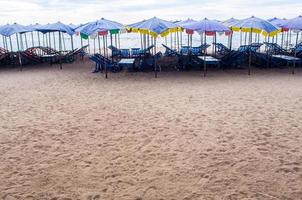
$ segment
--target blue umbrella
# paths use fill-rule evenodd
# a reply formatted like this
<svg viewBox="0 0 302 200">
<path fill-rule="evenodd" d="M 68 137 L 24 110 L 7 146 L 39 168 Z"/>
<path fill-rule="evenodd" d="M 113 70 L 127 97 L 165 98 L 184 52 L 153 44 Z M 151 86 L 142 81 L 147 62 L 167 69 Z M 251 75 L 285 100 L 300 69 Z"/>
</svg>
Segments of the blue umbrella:
<svg viewBox="0 0 302 200">
<path fill-rule="evenodd" d="M 30 30 L 24 26 L 16 23 L 12 24 L 9 24 L 5 25 L 0 28 L 0 34 L 8 37 L 12 35 L 18 33 L 23 33 L 32 31 Z"/>
<path fill-rule="evenodd" d="M 175 23 L 176 25 L 182 28 L 183 25 L 189 24 L 193 22 L 197 22 L 198 21 L 188 18 L 187 20 L 181 21 Z M 191 46 L 192 44 L 192 39 L 193 41 L 192 37 L 192 33 L 191 36 L 189 33 L 188 35 L 188 46 Z M 182 31 L 180 35 L 181 37 L 181 45 L 182 43 Z M 190 43 L 191 40 L 191 45 Z"/>
<path fill-rule="evenodd" d="M 97 32 L 110 31 L 120 30 L 123 29 L 123 25 L 117 22 L 112 21 L 102 18 L 103 19 L 93 22 L 89 23 L 83 26 L 76 29 L 78 31 L 86 35 L 91 35 L 97 33 Z"/>
<path fill-rule="evenodd" d="M 283 24 L 283 27 L 293 30 L 300 30 L 298 31 L 302 30 L 302 16 L 298 16 L 298 17 L 291 19 L 290 19 L 286 22 Z"/>
<path fill-rule="evenodd" d="M 278 27 L 282 28 L 283 26 L 287 21 L 286 19 L 282 19 L 274 17 L 274 18 L 269 19 L 266 21 L 268 21 L 274 25 Z"/>
<path fill-rule="evenodd" d="M 238 19 L 236 19 L 232 17 L 232 18 L 229 19 L 223 22 L 224 25 L 228 27 L 231 27 L 236 24 L 240 22 L 240 20 Z"/>
<path fill-rule="evenodd" d="M 163 37 L 167 35 L 171 32 L 176 31 L 178 26 L 175 24 L 171 22 L 162 19 L 156 18 L 158 17 L 154 17 L 147 20 L 143 20 L 143 21 L 128 25 L 127 27 L 130 28 L 131 33 L 132 32 L 138 32 L 144 34 L 148 34 L 154 37 L 155 38 L 159 35 L 161 35 Z"/>
<path fill-rule="evenodd" d="M 70 36 L 74 34 L 74 32 L 72 28 L 71 27 L 60 22 L 55 23 L 51 24 L 50 24 L 39 26 L 35 29 L 38 31 L 43 32 L 41 33 L 56 32 L 61 32 L 69 34 Z"/>
<path fill-rule="evenodd" d="M 214 20 L 210 20 L 206 18 L 201 21 L 189 23 L 184 25 L 182 25 L 182 29 L 183 28 L 195 31 L 202 32 L 230 32 L 230 29 L 226 26 L 221 23 Z"/>
<path fill-rule="evenodd" d="M 299 31 L 301 31 L 302 29 L 302 16 L 299 16 L 295 18 L 289 20 L 285 23 L 283 25 L 284 28 L 287 28 L 291 30 L 295 30 L 297 31 L 296 40 L 296 47 L 297 47 L 299 35 Z M 292 73 L 294 74 L 295 64 L 295 60 L 294 62 L 293 69 Z M 295 58 L 296 56 L 297 51 L 295 49 L 294 54 Z"/>
<path fill-rule="evenodd" d="M 249 42 L 250 45 L 252 42 L 252 33 L 261 34 L 265 36 L 274 36 L 278 34 L 280 30 L 279 29 L 278 27 L 267 21 L 253 16 L 252 17 L 244 19 L 232 26 L 232 30 L 237 31 L 241 30 L 242 31 L 247 33 L 248 32 L 250 33 Z M 250 75 L 251 59 L 252 54 L 251 52 L 251 48 L 249 48 L 249 62 L 248 75 Z"/>
<path fill-rule="evenodd" d="M 101 50 L 100 39 L 99 35 L 102 34 L 103 38 L 104 56 L 105 54 L 108 58 L 107 43 L 107 36 L 109 31 L 110 33 L 110 42 L 112 47 L 113 41 L 112 35 L 115 34 L 115 41 L 117 44 L 117 40 L 116 36 L 124 27 L 123 25 L 117 22 L 108 20 L 103 18 L 101 18 L 101 19 L 94 22 L 91 22 L 77 28 L 76 31 L 80 33 L 81 35 L 81 39 L 83 38 L 88 39 L 89 34 L 90 35 L 97 34 L 98 38 L 99 50 Z M 105 75 L 107 79 L 107 66 L 105 66 Z"/>
<path fill-rule="evenodd" d="M 270 35 L 268 36 L 273 36 L 277 34 L 279 32 L 279 28 L 274 25 L 271 23 L 265 20 L 252 16 L 252 17 L 241 20 L 233 25 L 232 26 L 232 30 L 237 31 L 241 30 L 244 32 L 262 33 L 265 36 Z"/>
<path fill-rule="evenodd" d="M 230 29 L 221 23 L 215 20 L 210 20 L 206 18 L 202 20 L 201 21 L 189 23 L 182 26 L 183 28 L 199 32 L 203 33 L 204 31 L 205 35 L 204 40 L 206 44 L 206 37 L 207 33 L 212 32 L 210 33 L 214 32 L 215 34 L 215 41 L 216 39 L 216 32 L 230 32 Z M 204 76 L 206 76 L 206 51 L 205 49 L 204 56 Z"/>
<path fill-rule="evenodd" d="M 184 25 L 194 22 L 198 22 L 196 20 L 188 18 L 187 20 L 176 22 L 175 24 L 181 27 Z"/>
</svg>

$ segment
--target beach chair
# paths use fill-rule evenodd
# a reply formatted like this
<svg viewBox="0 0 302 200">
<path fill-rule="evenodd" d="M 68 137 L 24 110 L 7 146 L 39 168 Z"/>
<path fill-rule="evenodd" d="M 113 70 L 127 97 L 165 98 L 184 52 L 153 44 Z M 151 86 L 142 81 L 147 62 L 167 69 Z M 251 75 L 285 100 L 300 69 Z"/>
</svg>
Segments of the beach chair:
<svg viewBox="0 0 302 200">
<path fill-rule="evenodd" d="M 203 44 L 197 47 L 192 47 L 191 50 L 191 55 L 194 56 L 201 56 L 205 50 L 209 47 L 211 46 L 208 44 Z"/>
<path fill-rule="evenodd" d="M 287 50 L 283 48 L 279 45 L 275 43 L 272 43 L 264 42 L 265 47 L 266 45 L 266 50 L 268 54 L 273 55 L 290 55 L 290 54 Z"/>
<path fill-rule="evenodd" d="M 121 53 L 120 49 L 119 49 L 116 47 L 112 45 L 108 46 L 108 47 L 111 51 L 112 52 L 111 56 L 114 57 L 118 57 L 122 54 Z"/>
<path fill-rule="evenodd" d="M 180 50 L 180 54 L 183 55 L 189 55 L 190 53 L 190 47 L 188 46 L 182 46 Z"/>
<path fill-rule="evenodd" d="M 221 43 L 213 43 L 214 47 L 215 49 L 216 47 L 216 53 L 219 55 L 225 55 L 229 53 L 230 51 L 231 53 L 231 49 L 230 49 Z"/>
<path fill-rule="evenodd" d="M 153 55 L 149 55 L 147 56 L 141 61 L 139 69 L 141 71 L 150 71 L 159 70 L 160 68 L 159 69 L 157 65 L 157 61 L 161 56 L 162 58 L 162 54 L 163 53 L 159 52 L 152 56 Z"/>
<path fill-rule="evenodd" d="M 249 50 L 250 46 L 248 45 L 242 45 L 237 49 L 239 50 L 232 50 L 225 54 L 226 55 L 219 56 L 221 64 L 221 66 L 223 69 L 234 68 L 238 68 L 248 61 Z"/>
<path fill-rule="evenodd" d="M 190 64 L 191 64 L 192 59 L 189 58 L 190 56 L 183 55 L 163 44 L 162 45 L 166 50 L 166 52 L 170 52 L 170 55 L 168 56 L 175 56 L 177 60 L 178 63 L 177 70 L 183 70 L 188 69 Z"/>
<path fill-rule="evenodd" d="M 114 72 L 118 72 L 122 70 L 121 69 L 117 62 L 113 61 L 112 60 L 107 58 L 100 54 L 95 54 L 94 56 L 98 58 L 100 62 L 99 63 L 100 67 L 100 71 L 103 72 L 106 68 L 108 72 L 109 71 L 116 73 Z"/>
<path fill-rule="evenodd" d="M 129 58 L 130 56 L 130 50 L 128 49 L 120 49 L 120 57 L 123 58 Z"/>
<path fill-rule="evenodd" d="M 3 64 L 7 64 L 7 63 L 9 56 L 9 51 L 5 49 L 0 47 L 0 63 Z"/>
<path fill-rule="evenodd" d="M 140 57 L 141 53 L 141 49 L 139 48 L 131 48 L 131 57 Z"/>
<path fill-rule="evenodd" d="M 141 55 L 150 54 L 151 49 L 155 47 L 154 45 L 150 45 L 150 46 L 146 48 L 141 50 L 140 53 Z"/>
</svg>

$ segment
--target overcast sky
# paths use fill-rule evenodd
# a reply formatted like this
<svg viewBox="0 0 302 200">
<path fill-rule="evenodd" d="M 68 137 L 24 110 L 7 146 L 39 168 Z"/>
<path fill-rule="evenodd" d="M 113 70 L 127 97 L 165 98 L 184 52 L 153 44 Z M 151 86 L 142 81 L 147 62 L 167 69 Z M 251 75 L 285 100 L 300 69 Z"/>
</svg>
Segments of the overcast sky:
<svg viewBox="0 0 302 200">
<path fill-rule="evenodd" d="M 252 15 L 266 19 L 276 16 L 281 17 L 292 18 L 302 14 L 302 0 L 0 0 L 0 24 L 17 22 L 25 25 L 33 23 L 49 23 L 60 21 L 66 23 L 73 23 L 77 24 L 90 21 L 93 21 L 102 17 L 120 22 L 126 24 L 133 23 L 142 19 L 146 19 L 155 16 L 169 20 L 174 20 L 185 19 L 189 17 L 197 20 L 206 17 L 213 19 L 224 20 L 231 17 L 240 18 L 250 17 Z"/>
</svg>

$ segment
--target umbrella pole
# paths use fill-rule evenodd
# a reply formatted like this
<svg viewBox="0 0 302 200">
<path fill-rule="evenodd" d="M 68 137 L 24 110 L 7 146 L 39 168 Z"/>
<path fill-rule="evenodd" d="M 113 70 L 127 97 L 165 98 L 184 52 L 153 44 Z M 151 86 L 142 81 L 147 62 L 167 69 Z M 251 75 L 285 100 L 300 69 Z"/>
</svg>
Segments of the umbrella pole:
<svg viewBox="0 0 302 200">
<path fill-rule="evenodd" d="M 98 39 L 99 52 L 101 55 L 101 49 L 100 38 L 99 34 L 97 35 Z M 104 40 L 103 38 L 103 42 L 104 44 Z M 104 48 L 105 50 L 105 45 Z M 104 36 L 103 37 L 104 39 Z M 105 55 L 105 54 L 104 53 L 104 55 Z"/>
<path fill-rule="evenodd" d="M 110 44 L 112 47 L 113 43 L 113 38 L 111 32 L 110 34 Z M 113 53 L 111 49 L 111 59 L 113 63 Z"/>
<path fill-rule="evenodd" d="M 167 36 L 165 36 L 165 44 L 167 47 Z"/>
<path fill-rule="evenodd" d="M 289 38 L 289 48 L 291 43 L 292 37 L 292 31 L 290 29 L 289 35 L 290 33 Z"/>
<path fill-rule="evenodd" d="M 10 44 L 11 52 L 13 52 L 13 49 L 11 36 L 9 36 Z"/>
<path fill-rule="evenodd" d="M 2 36 L 2 40 L 4 49 L 7 49 L 5 44 L 5 40 L 3 34 Z"/>
<path fill-rule="evenodd" d="M 89 35 L 87 40 L 88 44 L 88 52 L 90 55 L 91 51 L 90 46 L 90 42 Z M 64 43 L 64 49 L 65 47 L 65 41 Z"/>
<path fill-rule="evenodd" d="M 22 61 L 20 52 L 20 48 L 19 43 L 18 34 L 16 33 L 17 44 L 18 50 L 18 58 L 20 66 L 20 70 L 21 72 L 23 67 L 22 66 Z"/>
<path fill-rule="evenodd" d="M 61 33 L 59 30 L 59 58 L 60 68 L 62 71 L 62 61 L 61 57 L 62 43 L 61 39 L 62 35 L 61 37 Z"/>
<path fill-rule="evenodd" d="M 180 48 L 179 39 L 179 32 L 177 30 L 177 46 L 178 52 Z"/>
<path fill-rule="evenodd" d="M 28 48 L 27 35 L 28 34 L 24 33 L 25 39 L 26 50 Z"/>
<path fill-rule="evenodd" d="M 118 44 L 119 48 L 118 46 L 119 50 L 121 48 L 120 39 L 120 33 L 118 33 Z"/>
<path fill-rule="evenodd" d="M 80 34 L 81 46 L 82 49 L 83 47 L 83 39 Z"/>
<path fill-rule="evenodd" d="M 38 42 L 39 46 L 41 46 L 40 37 L 39 31 L 38 33 L 37 31 L 38 38 Z"/>
<path fill-rule="evenodd" d="M 295 69 L 296 61 L 297 60 L 295 60 L 294 60 L 292 72 L 292 74 L 295 74 Z M 296 48 L 298 44 L 298 42 L 299 32 L 297 32 L 296 39 Z M 297 55 L 297 52 L 295 48 L 294 50 L 294 58 L 296 59 Z"/>
<path fill-rule="evenodd" d="M 215 39 L 215 43 L 217 43 L 217 33 L 215 31 L 215 37 L 214 35 Z M 215 58 L 217 53 L 217 48 L 215 44 Z"/>
<path fill-rule="evenodd" d="M 34 36 L 32 31 L 31 33 L 32 45 L 32 47 L 36 46 L 34 44 Z"/>
<path fill-rule="evenodd" d="M 247 42 L 247 32 L 245 32 L 245 37 L 244 41 L 245 41 L 244 43 L 246 46 Z"/>
<path fill-rule="evenodd" d="M 54 45 L 54 49 L 56 49 L 56 45 L 55 36 L 55 32 L 53 32 L 53 39 Z"/>
<path fill-rule="evenodd" d="M 141 49 L 143 49 L 143 43 L 142 34 L 140 32 L 140 37 L 141 45 Z"/>
<path fill-rule="evenodd" d="M 204 70 L 203 68 L 204 74 L 204 78 L 206 76 L 206 72 L 207 68 L 206 64 L 206 60 L 207 48 L 205 48 L 204 53 Z M 206 31 L 205 34 L 204 39 L 206 45 Z"/>
<path fill-rule="evenodd" d="M 21 33 L 19 34 L 20 40 L 20 50 L 23 51 L 23 38 Z"/>
<path fill-rule="evenodd" d="M 49 41 L 49 47 L 51 48 L 52 47 L 51 42 L 51 33 L 49 31 L 49 39 L 48 37 Z"/>
<path fill-rule="evenodd" d="M 71 35 L 71 44 L 72 52 L 74 50 L 74 46 L 73 35 Z"/>
<path fill-rule="evenodd" d="M 96 42 L 94 37 L 94 54 L 96 54 L 96 49 L 95 51 L 96 47 Z"/>
<path fill-rule="evenodd" d="M 65 42 L 64 33 L 63 32 L 61 33 L 63 45 L 64 49 L 64 51 L 66 51 L 66 47 Z M 89 37 L 88 38 L 89 40 Z"/>
<path fill-rule="evenodd" d="M 249 76 L 251 71 L 251 67 L 252 53 L 251 46 L 249 48 L 249 63 L 248 70 L 248 74 Z M 249 45 L 251 45 L 252 42 L 252 27 L 250 33 Z"/>
<path fill-rule="evenodd" d="M 7 37 L 6 36 L 4 37 L 5 41 L 6 49 L 8 50 L 9 49 L 8 46 Z"/>
<path fill-rule="evenodd" d="M 157 59 L 155 55 L 154 58 L 154 66 L 155 74 L 155 78 L 157 78 L 157 60 L 155 59 Z M 155 52 L 156 54 L 156 39 L 154 36 L 154 40 Z"/>
<path fill-rule="evenodd" d="M 281 42 L 281 48 L 283 48 L 283 44 L 284 36 L 284 31 L 282 29 Z"/>
<path fill-rule="evenodd" d="M 16 32 L 15 36 L 16 34 L 17 47 L 18 53 L 20 50 L 20 48 L 18 35 Z"/>
<path fill-rule="evenodd" d="M 174 44 L 176 50 L 177 48 L 177 40 L 176 31 L 174 34 Z M 172 34 L 173 34 L 173 33 L 172 32 Z"/>
<path fill-rule="evenodd" d="M 107 39 L 108 33 L 105 38 L 105 49 L 107 60 L 108 58 L 107 45 Z M 106 80 L 108 77 L 107 64 L 105 61 L 105 76 Z"/>
<path fill-rule="evenodd" d="M 230 47 L 229 47 L 231 51 L 232 47 L 233 36 L 233 32 L 231 32 L 230 39 Z"/>
<path fill-rule="evenodd" d="M 171 49 L 173 49 L 173 37 L 172 33 L 170 33 L 170 37 Z"/>
<path fill-rule="evenodd" d="M 45 34 L 42 34 L 43 46 L 44 48 L 45 46 Z"/>
<path fill-rule="evenodd" d="M 240 46 L 242 46 L 242 30 L 240 30 Z"/>
<path fill-rule="evenodd" d="M 9 37 L 10 48 L 11 52 L 13 52 L 13 48 L 11 36 L 7 36 Z"/>
<path fill-rule="evenodd" d="M 180 49 L 182 46 L 182 42 L 183 44 L 182 37 L 182 31 L 181 29 L 180 36 Z"/>
<path fill-rule="evenodd" d="M 103 34 L 103 48 L 104 58 L 106 56 L 105 47 L 105 37 Z M 101 49 L 101 45 L 100 47 L 101 43 L 100 41 L 100 37 L 98 34 L 99 44 L 100 54 L 102 54 Z"/>
</svg>

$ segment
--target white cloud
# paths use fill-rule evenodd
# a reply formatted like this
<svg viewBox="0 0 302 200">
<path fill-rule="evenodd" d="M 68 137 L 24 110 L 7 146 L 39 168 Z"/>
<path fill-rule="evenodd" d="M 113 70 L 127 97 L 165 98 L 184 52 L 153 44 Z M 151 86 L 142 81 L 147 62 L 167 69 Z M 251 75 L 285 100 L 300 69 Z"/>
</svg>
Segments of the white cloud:
<svg viewBox="0 0 302 200">
<path fill-rule="evenodd" d="M 204 1 L 198 0 L 133 0 L 55 0 L 0 0 L 0 24 L 17 22 L 22 24 L 39 23 L 43 23 L 61 21 L 65 23 L 81 23 L 98 19 L 103 17 L 123 23 L 132 23 L 139 20 L 157 16 L 168 20 L 172 20 L 189 18 L 201 19 L 205 17 L 213 19 L 226 19 L 231 17 L 244 18 L 253 15 L 266 19 L 274 16 L 290 18 L 295 17 L 301 14 L 302 1 L 292 0 L 238 0 L 220 0 L 212 1 L 208 0 Z"/>
</svg>

